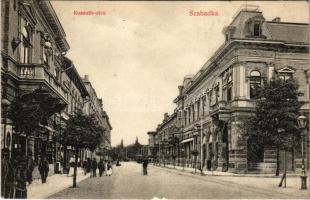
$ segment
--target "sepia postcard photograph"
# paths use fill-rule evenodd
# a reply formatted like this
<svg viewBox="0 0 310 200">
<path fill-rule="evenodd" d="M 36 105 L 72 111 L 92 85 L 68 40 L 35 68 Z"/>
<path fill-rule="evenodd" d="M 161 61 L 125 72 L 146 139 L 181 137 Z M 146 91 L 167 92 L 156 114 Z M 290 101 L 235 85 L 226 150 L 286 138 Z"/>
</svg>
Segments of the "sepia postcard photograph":
<svg viewBox="0 0 310 200">
<path fill-rule="evenodd" d="M 309 45 L 310 39 L 309 16 L 309 1 L 140 1 L 48 0 L 1 0 L 1 199 L 149 199 L 156 200 L 179 199 L 310 199 L 310 66 Z"/>
</svg>

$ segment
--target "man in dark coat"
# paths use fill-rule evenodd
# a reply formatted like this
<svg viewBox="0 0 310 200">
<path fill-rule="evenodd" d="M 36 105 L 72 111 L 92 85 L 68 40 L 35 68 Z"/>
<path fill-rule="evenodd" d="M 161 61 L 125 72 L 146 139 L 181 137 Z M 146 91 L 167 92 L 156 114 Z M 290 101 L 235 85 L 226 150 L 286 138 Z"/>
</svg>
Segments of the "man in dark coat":
<svg viewBox="0 0 310 200">
<path fill-rule="evenodd" d="M 22 155 L 16 158 L 15 166 L 17 166 L 14 171 L 14 175 L 15 179 L 14 183 L 15 185 L 15 196 L 12 198 L 21 199 L 27 198 L 27 189 L 26 185 L 27 179 L 27 168 L 26 170 L 27 164 L 27 160 L 26 156 L 22 156 Z"/>
<path fill-rule="evenodd" d="M 14 184 L 14 175 L 12 163 L 10 158 L 9 160 L 9 151 L 6 147 L 5 149 L 2 149 L 1 164 L 1 196 L 5 198 L 13 198 Z"/>
<path fill-rule="evenodd" d="M 92 167 L 93 177 L 96 177 L 97 163 L 96 159 L 94 158 L 92 162 Z"/>
<path fill-rule="evenodd" d="M 38 169 L 39 167 L 40 176 L 41 174 L 42 183 L 46 183 L 46 180 L 48 175 L 49 169 L 49 164 L 45 157 L 43 157 L 40 162 L 39 165 Z"/>
<path fill-rule="evenodd" d="M 143 161 L 142 166 L 143 164 L 143 175 L 147 175 L 147 172 L 148 160 L 146 157 Z"/>
<path fill-rule="evenodd" d="M 101 177 L 105 170 L 105 164 L 101 158 L 100 161 L 98 164 L 99 173 L 100 177 Z"/>
<path fill-rule="evenodd" d="M 88 161 L 84 160 L 82 165 L 84 173 L 85 176 L 87 173 L 87 162 Z"/>
<path fill-rule="evenodd" d="M 91 158 L 87 158 L 87 173 L 91 172 L 91 170 L 92 164 L 91 166 L 92 163 L 90 159 Z"/>
</svg>

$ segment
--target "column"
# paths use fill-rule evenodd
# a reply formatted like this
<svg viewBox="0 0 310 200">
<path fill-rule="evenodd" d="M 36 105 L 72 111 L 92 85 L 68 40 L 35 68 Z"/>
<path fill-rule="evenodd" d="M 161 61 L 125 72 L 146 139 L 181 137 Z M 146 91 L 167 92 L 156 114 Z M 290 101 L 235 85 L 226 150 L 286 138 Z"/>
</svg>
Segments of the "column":
<svg viewBox="0 0 310 200">
<path fill-rule="evenodd" d="M 230 136 L 230 140 L 231 148 L 230 147 L 231 152 L 229 156 L 229 171 L 231 172 L 242 173 L 246 173 L 247 171 L 247 156 L 246 141 L 242 141 L 245 139 L 241 137 L 241 133 L 239 129 L 239 124 L 242 122 L 236 121 L 232 121 L 231 124 Z"/>
</svg>

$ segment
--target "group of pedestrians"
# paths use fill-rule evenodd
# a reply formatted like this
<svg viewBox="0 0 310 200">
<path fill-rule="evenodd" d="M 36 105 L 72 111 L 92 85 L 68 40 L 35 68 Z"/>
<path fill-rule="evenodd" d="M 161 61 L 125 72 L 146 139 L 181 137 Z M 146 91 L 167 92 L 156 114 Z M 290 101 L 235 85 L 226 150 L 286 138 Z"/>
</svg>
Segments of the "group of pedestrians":
<svg viewBox="0 0 310 200">
<path fill-rule="evenodd" d="M 1 196 L 5 198 L 27 198 L 27 182 L 30 186 L 33 180 L 33 176 L 32 176 L 35 164 L 32 156 L 32 152 L 28 152 L 28 155 L 26 156 L 20 153 L 10 156 L 10 153 L 8 149 L 2 149 L 1 164 Z M 49 168 L 48 162 L 47 162 L 46 158 L 42 158 L 39 163 L 39 171 L 42 179 L 42 183 L 45 183 L 48 174 Z"/>
<path fill-rule="evenodd" d="M 100 159 L 100 160 L 97 164 L 97 161 L 94 157 L 92 161 L 90 158 L 87 158 L 87 159 L 83 161 L 83 165 L 82 165 L 84 172 L 85 176 L 87 173 L 91 173 L 91 177 L 96 177 L 97 175 L 97 168 L 99 171 L 99 175 L 101 178 L 103 174 L 104 175 L 105 170 L 106 172 L 106 176 L 111 176 L 112 174 L 112 164 L 109 160 L 108 162 L 103 160 L 104 159 Z"/>
</svg>

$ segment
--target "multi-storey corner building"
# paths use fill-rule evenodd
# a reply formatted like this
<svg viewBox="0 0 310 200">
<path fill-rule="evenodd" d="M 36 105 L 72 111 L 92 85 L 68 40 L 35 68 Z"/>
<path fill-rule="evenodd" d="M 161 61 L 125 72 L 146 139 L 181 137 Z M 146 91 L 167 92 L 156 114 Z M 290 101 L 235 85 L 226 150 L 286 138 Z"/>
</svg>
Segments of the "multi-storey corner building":
<svg viewBox="0 0 310 200">
<path fill-rule="evenodd" d="M 75 113 L 75 111 L 83 107 L 83 99 L 89 95 L 75 67 L 71 61 L 64 56 L 69 49 L 69 45 L 66 40 L 66 35 L 49 1 L 2 1 L 2 22 L 1 43 L 2 65 L 1 70 L 2 80 L 2 110 L 6 110 L 10 104 L 17 96 L 29 93 L 37 89 L 41 89 L 45 91 L 48 98 L 55 98 L 59 100 L 59 104 L 65 105 L 65 110 L 60 113 L 54 113 L 46 125 L 42 125 L 42 130 L 37 130 L 34 137 L 27 139 L 21 134 L 16 134 L 12 126 L 12 122 L 3 115 L 2 120 L 2 147 L 7 148 L 12 152 L 17 151 L 26 153 L 31 152 L 36 163 L 42 155 L 46 156 L 51 164 L 63 159 L 60 145 L 51 140 L 56 130 L 61 131 L 69 117 Z"/>
<path fill-rule="evenodd" d="M 53 10 L 48 2 L 39 2 L 35 1 L 30 4 L 22 1 L 2 1 L 2 26 L 1 39 L 2 46 L 1 51 L 3 64 L 1 70 L 2 74 L 2 106 L 9 106 L 10 102 L 17 96 L 28 92 L 38 88 L 43 88 L 48 90 L 50 97 L 56 96 L 63 104 L 68 104 L 65 93 L 65 88 L 62 86 L 60 81 L 62 66 L 59 60 L 59 56 L 68 51 L 69 46 L 65 38 L 66 36 Z M 19 149 L 26 152 L 30 149 L 34 150 L 35 159 L 37 157 L 36 146 L 47 146 L 48 136 L 44 137 L 45 142 L 41 143 L 35 140 L 31 145 L 22 135 L 19 137 L 15 134 L 9 119 L 3 119 L 3 142 L 4 146 L 12 150 Z M 47 125 L 46 132 L 50 133 L 53 129 Z M 4 101 L 7 105 L 3 105 Z"/>
<path fill-rule="evenodd" d="M 264 81 L 268 81 L 273 77 L 287 79 L 293 77 L 297 79 L 303 96 L 298 97 L 300 101 L 304 102 L 300 112 L 305 116 L 309 116 L 309 83 L 310 79 L 309 64 L 309 24 L 281 22 L 280 18 L 276 18 L 271 21 L 267 21 L 257 7 L 247 7 L 240 10 L 229 25 L 223 28 L 225 41 L 213 55 L 194 76 L 188 76 L 184 78 L 183 85 L 179 86 L 179 96 L 174 100 L 176 104 L 177 122 L 183 130 L 182 148 L 185 152 L 187 159 L 193 159 L 192 150 L 198 150 L 202 166 L 210 170 L 219 170 L 243 173 L 252 170 L 264 173 L 274 171 L 276 164 L 275 152 L 272 148 L 255 151 L 251 147 L 252 143 L 242 138 L 240 128 L 241 118 L 249 116 L 255 107 L 255 89 L 262 85 Z M 293 170 L 301 167 L 301 156 L 298 149 L 293 149 L 286 154 L 293 159 L 287 161 L 288 170 Z M 284 168 L 284 163 L 281 155 L 281 168 Z M 308 162 L 307 166 L 309 169 L 309 144 L 308 147 Z"/>
<path fill-rule="evenodd" d="M 34 0 L 30 1 L 15 0 L 17 1 L 3 0 L 1 6 L 1 54 L 2 58 L 1 73 L 1 105 L 2 111 L 1 120 L 1 147 L 10 149 L 10 153 L 15 152 L 32 153 L 34 159 L 37 163 L 41 156 L 46 156 L 51 164 L 52 163 L 63 161 L 64 163 L 68 162 L 70 156 L 64 155 L 63 147 L 53 140 L 53 135 L 58 131 L 63 131 L 67 120 L 79 110 L 83 109 L 89 97 L 94 97 L 88 91 L 87 84 L 85 85 L 76 68 L 71 60 L 65 57 L 65 55 L 69 49 L 69 45 L 66 40 L 66 35 L 58 18 L 49 1 Z M 30 93 L 37 89 L 44 91 L 46 101 L 57 99 L 56 103 L 66 108 L 60 112 L 54 113 L 48 120 L 47 124 L 41 124 L 41 130 L 36 130 L 32 137 L 26 139 L 25 135 L 16 133 L 12 125 L 12 121 L 6 117 L 7 111 L 12 101 L 17 97 L 21 95 Z M 102 124 L 106 127 L 108 117 L 103 117 L 102 106 L 101 100 L 96 100 L 96 110 L 94 111 L 101 120 L 102 117 Z M 112 127 L 108 125 L 110 131 Z M 48 105 L 52 107 L 56 105 Z"/>
</svg>

